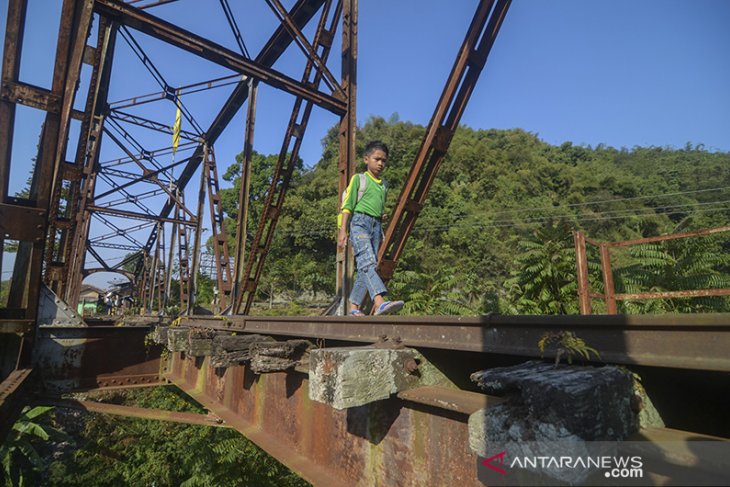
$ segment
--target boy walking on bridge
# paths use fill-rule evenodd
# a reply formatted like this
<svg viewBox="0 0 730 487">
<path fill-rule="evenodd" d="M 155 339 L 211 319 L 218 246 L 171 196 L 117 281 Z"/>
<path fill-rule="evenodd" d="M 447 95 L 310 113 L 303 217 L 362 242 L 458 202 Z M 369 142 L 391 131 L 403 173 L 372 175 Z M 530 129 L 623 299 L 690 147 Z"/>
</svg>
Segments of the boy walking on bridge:
<svg viewBox="0 0 730 487">
<path fill-rule="evenodd" d="M 350 316 L 364 316 L 360 308 L 366 292 L 372 297 L 376 315 L 395 313 L 403 307 L 403 301 L 386 301 L 383 296 L 388 291 L 376 271 L 377 255 L 382 239 L 382 223 L 387 217 L 384 213 L 387 186 L 381 176 L 385 168 L 389 151 L 387 145 L 380 141 L 372 141 L 365 147 L 364 160 L 368 170 L 363 175 L 357 174 L 353 176 L 347 188 L 341 210 L 342 220 L 338 236 L 338 246 L 344 249 L 347 244 L 348 219 L 350 222 L 350 237 L 355 257 L 357 276 L 350 295 L 351 308 Z"/>
</svg>

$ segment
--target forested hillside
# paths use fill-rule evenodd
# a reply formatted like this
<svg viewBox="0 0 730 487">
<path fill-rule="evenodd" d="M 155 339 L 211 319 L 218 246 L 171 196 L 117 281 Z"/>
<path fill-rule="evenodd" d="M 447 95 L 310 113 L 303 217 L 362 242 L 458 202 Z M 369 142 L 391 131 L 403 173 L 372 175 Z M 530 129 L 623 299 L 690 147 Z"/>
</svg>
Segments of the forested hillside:
<svg viewBox="0 0 730 487">
<path fill-rule="evenodd" d="M 391 283 L 393 294 L 407 300 L 406 314 L 477 314 L 489 312 L 537 314 L 578 313 L 572 230 L 583 230 L 592 240 L 615 241 L 727 225 L 730 218 L 730 153 L 714 153 L 690 144 L 681 149 L 656 147 L 643 148 L 581 147 L 568 142 L 556 147 L 523 130 L 476 130 L 464 126 L 458 130 Z M 273 295 L 303 300 L 303 295 L 325 300 L 334 290 L 338 142 L 334 127 L 323 140 L 323 158 L 311 169 L 297 168 L 259 288 L 262 301 Z M 627 292 L 730 287 L 729 232 L 709 237 L 642 246 L 612 253 L 617 292 Z M 386 175 L 389 186 L 388 209 L 393 207 L 426 128 L 399 120 L 394 116 L 389 120 L 373 117 L 358 132 L 358 147 L 375 138 L 385 141 L 391 149 Z M 699 298 L 623 303 L 619 312 L 729 311 L 728 298 Z M 254 161 L 249 234 L 254 233 L 275 157 L 257 154 Z M 240 165 L 232 164 L 224 177 L 236 186 L 224 191 L 225 208 L 231 220 L 229 228 L 235 228 Z M 593 290 L 601 292 L 600 270 L 597 253 L 589 254 Z"/>
</svg>

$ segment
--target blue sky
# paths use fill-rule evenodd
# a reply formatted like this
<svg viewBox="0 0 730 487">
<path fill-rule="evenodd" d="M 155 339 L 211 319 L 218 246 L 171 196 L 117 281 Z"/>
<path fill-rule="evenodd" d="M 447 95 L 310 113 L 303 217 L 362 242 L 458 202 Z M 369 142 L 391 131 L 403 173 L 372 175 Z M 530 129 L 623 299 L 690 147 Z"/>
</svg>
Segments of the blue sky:
<svg viewBox="0 0 730 487">
<path fill-rule="evenodd" d="M 617 147 L 656 145 L 682 147 L 686 142 L 701 143 L 711 150 L 730 151 L 730 28 L 730 2 L 723 0 L 660 0 L 656 1 L 514 0 L 462 122 L 474 128 L 521 128 L 535 133 L 548 143 L 605 144 Z M 361 124 L 371 115 L 389 116 L 396 112 L 402 120 L 425 124 L 430 116 L 477 3 L 472 0 L 443 1 L 427 0 L 360 0 L 358 95 L 358 119 Z M 21 75 L 28 81 L 49 87 L 56 25 L 52 20 L 61 1 L 30 0 L 28 33 L 24 49 L 34 56 L 25 58 Z M 181 0 L 149 11 L 226 45 L 234 45 L 218 1 Z M 231 72 L 167 48 L 141 35 L 137 38 L 172 85 L 205 80 Z M 292 97 L 264 86 L 260 94 L 255 145 L 260 152 L 278 152 Z M 110 100 L 158 90 L 151 79 L 132 55 L 120 41 Z M 256 53 L 277 21 L 262 1 L 230 2 L 250 51 Z M 319 159 L 323 132 L 337 121 L 333 115 L 316 109 L 301 153 L 309 166 Z M 243 117 L 239 114 L 216 146 L 218 157 L 230 159 L 242 146 Z M 213 95 L 192 95 L 188 101 L 194 108 L 198 96 L 202 108 L 194 112 L 205 125 L 229 91 L 221 88 Z M 292 47 L 276 67 L 288 73 L 303 57 Z M 155 105 L 155 120 L 172 122 L 175 108 L 163 102 Z M 21 127 L 19 137 L 29 132 L 25 145 L 36 146 L 37 127 Z M 0 0 L 0 11 L 7 11 L 7 0 Z M 181 64 L 192 68 L 181 73 Z M 338 74 L 337 61 L 332 70 Z"/>
<path fill-rule="evenodd" d="M 616 147 L 703 145 L 711 151 L 730 151 L 730 5 L 726 0 L 514 0 L 461 123 L 474 128 L 521 128 L 534 133 L 548 143 L 603 144 Z M 401 120 L 427 124 L 477 4 L 476 0 L 360 0 L 357 118 L 361 125 L 371 115 L 389 117 L 396 112 Z M 61 0 L 30 0 L 21 80 L 49 88 Z M 181 0 L 149 11 L 233 49 L 235 45 L 218 0 Z M 134 35 L 172 87 L 232 74 L 227 70 L 177 50 L 138 33 Z M 261 153 L 278 153 L 293 98 L 273 88 L 260 87 L 254 148 Z M 160 90 L 121 38 L 118 42 L 109 101 Z M 18 108 L 11 191 L 20 190 L 27 178 L 28 161 L 34 154 L 43 113 L 30 109 Z M 263 1 L 229 1 L 250 52 L 255 55 L 278 23 Z M 334 115 L 315 108 L 301 152 L 306 165 L 316 164 L 321 154 L 321 138 L 338 121 Z M 201 125 L 206 128 L 230 92 L 228 87 L 185 97 L 184 101 Z M 220 171 L 226 168 L 243 146 L 244 107 L 215 145 Z M 173 124 L 175 108 L 170 102 L 156 102 L 135 112 L 164 123 Z M 300 72 L 304 56 L 293 45 L 274 67 L 287 73 Z M 169 145 L 167 137 L 138 131 L 135 135 L 149 150 Z M 121 156 L 121 150 L 105 141 L 101 159 L 106 160 Z M 4 36 L 7 0 L 0 0 L 0 36 Z M 339 48 L 332 53 L 331 70 L 339 74 Z"/>
</svg>

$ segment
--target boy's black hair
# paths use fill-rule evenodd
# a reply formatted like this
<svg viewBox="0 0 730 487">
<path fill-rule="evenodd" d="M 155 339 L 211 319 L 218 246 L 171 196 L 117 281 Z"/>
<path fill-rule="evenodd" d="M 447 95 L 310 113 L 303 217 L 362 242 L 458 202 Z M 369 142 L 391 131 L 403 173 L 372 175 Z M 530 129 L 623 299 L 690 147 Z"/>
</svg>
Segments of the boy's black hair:
<svg viewBox="0 0 730 487">
<path fill-rule="evenodd" d="M 389 150 L 387 145 L 383 142 L 379 140 L 373 140 L 368 143 L 365 148 L 364 157 L 370 155 L 373 151 L 378 150 L 382 150 L 387 157 L 389 154 Z"/>
</svg>

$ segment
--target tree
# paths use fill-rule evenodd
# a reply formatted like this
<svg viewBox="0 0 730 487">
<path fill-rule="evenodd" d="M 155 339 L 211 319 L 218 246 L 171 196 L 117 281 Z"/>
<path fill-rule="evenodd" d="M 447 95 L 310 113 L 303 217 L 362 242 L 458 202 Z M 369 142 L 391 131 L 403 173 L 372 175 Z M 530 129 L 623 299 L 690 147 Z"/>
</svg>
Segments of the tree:
<svg viewBox="0 0 730 487">
<path fill-rule="evenodd" d="M 575 269 L 575 255 L 569 226 L 564 222 L 547 225 L 543 228 L 536 230 L 531 238 L 518 241 L 517 245 L 519 252 L 516 258 L 520 269 L 513 273 L 511 278 L 505 281 L 505 286 L 509 291 L 513 311 L 519 314 L 574 314 L 578 313 L 577 288 Z"/>
<path fill-rule="evenodd" d="M 693 239 L 673 240 L 663 242 L 639 245 L 630 248 L 631 263 L 615 270 L 614 275 L 617 293 L 632 293 L 721 288 L 730 287 L 730 278 L 728 272 L 730 257 L 723 249 L 718 239 L 711 236 Z M 620 301 L 619 312 L 628 314 L 645 313 L 657 313 L 726 312 L 730 311 L 730 298 L 723 296 L 708 297 L 659 299 L 636 301 Z"/>
<path fill-rule="evenodd" d="M 730 183 L 730 153 L 711 153 L 696 145 L 676 150 L 669 148 L 624 148 L 576 146 L 571 141 L 555 147 L 540 140 L 537 135 L 521 130 L 477 130 L 459 127 L 398 264 L 392 285 L 403 285 L 405 295 L 428 301 L 434 296 L 435 274 L 454 284 L 453 289 L 446 291 L 443 283 L 438 285 L 443 292 L 469 292 L 463 302 L 472 312 L 553 313 L 577 312 L 575 293 L 565 288 L 564 299 L 519 298 L 523 290 L 517 277 L 526 263 L 518 260 L 515 248 L 524 253 L 539 251 L 518 246 L 519 241 L 529 241 L 556 221 L 565 221 L 566 250 L 571 253 L 570 230 L 581 229 L 596 240 L 617 241 L 730 224 L 730 211 L 723 202 Z M 311 168 L 298 167 L 293 176 L 260 280 L 257 299 L 268 301 L 274 297 L 301 300 L 334 294 L 335 245 L 339 138 L 336 126 L 324 137 L 322 158 Z M 357 148 L 360 154 L 366 142 L 375 138 L 386 142 L 391 150 L 386 172 L 390 191 L 385 212 L 391 212 L 417 152 L 425 129 L 421 126 L 393 118 L 370 117 L 357 132 Z M 249 219 L 249 240 L 253 235 L 277 157 L 255 153 Z M 239 163 L 230 167 L 225 177 L 235 187 L 223 190 L 228 228 L 234 228 L 239 194 L 240 158 Z M 570 263 L 559 268 L 562 283 L 575 282 L 575 269 Z M 601 289 L 600 273 L 592 272 L 592 289 Z M 406 271 L 430 278 L 410 281 Z M 546 287 L 545 292 L 554 297 L 561 292 Z M 597 256 L 591 256 L 591 266 L 597 265 Z M 508 278 L 512 291 L 503 288 Z M 728 254 L 728 243 L 721 250 Z"/>
<path fill-rule="evenodd" d="M 7 487 L 16 486 L 37 485 L 37 474 L 43 469 L 43 460 L 36 449 L 37 445 L 36 439 L 46 442 L 52 439 L 68 441 L 70 438 L 63 432 L 48 425 L 42 425 L 35 421 L 53 409 L 52 407 L 39 406 L 32 408 L 28 407 L 24 408 L 19 419 L 15 422 L 5 442 L 0 447 L 0 459 L 4 481 L 3 485 Z"/>
<path fill-rule="evenodd" d="M 78 447 L 73 450 L 63 450 L 48 466 L 48 485 L 58 486 L 148 485 L 221 486 L 303 486 L 307 484 L 234 430 L 97 414 L 90 414 L 75 418 L 69 422 L 81 426 L 76 433 Z M 167 387 L 109 392 L 96 397 L 108 402 L 146 408 L 203 413 L 202 408 L 186 398 L 179 389 Z"/>
<path fill-rule="evenodd" d="M 390 283 L 390 290 L 393 295 L 405 301 L 402 314 L 409 315 L 475 315 L 475 309 L 469 304 L 468 299 L 469 292 L 465 292 L 462 283 L 452 274 L 445 270 L 434 275 L 419 273 L 412 271 L 404 271 L 398 274 Z"/>
</svg>

